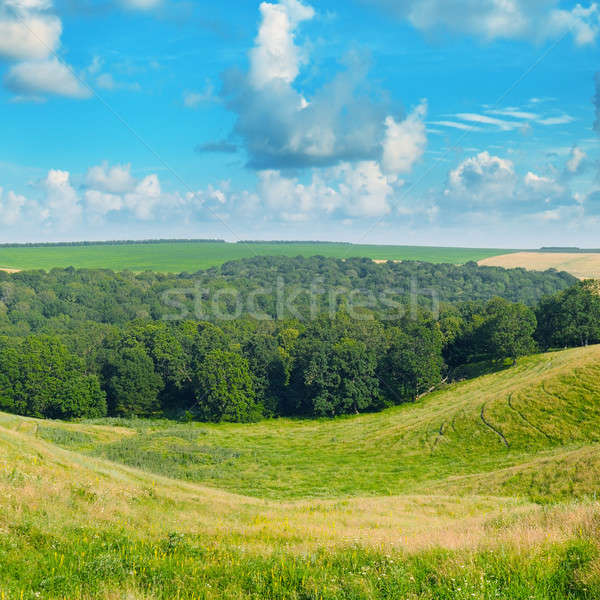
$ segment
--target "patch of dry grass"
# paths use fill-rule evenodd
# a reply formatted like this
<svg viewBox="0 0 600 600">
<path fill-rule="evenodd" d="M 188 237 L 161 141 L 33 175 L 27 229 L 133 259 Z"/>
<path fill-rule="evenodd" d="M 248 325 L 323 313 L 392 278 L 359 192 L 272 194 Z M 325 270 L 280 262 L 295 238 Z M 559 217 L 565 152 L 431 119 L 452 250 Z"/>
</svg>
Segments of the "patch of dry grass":
<svg viewBox="0 0 600 600">
<path fill-rule="evenodd" d="M 600 253 L 569 253 L 537 252 L 517 252 L 483 259 L 477 263 L 481 266 L 496 266 L 506 268 L 524 268 L 529 270 L 544 271 L 550 269 L 555 269 L 559 271 L 565 271 L 580 279 L 600 279 Z"/>
</svg>

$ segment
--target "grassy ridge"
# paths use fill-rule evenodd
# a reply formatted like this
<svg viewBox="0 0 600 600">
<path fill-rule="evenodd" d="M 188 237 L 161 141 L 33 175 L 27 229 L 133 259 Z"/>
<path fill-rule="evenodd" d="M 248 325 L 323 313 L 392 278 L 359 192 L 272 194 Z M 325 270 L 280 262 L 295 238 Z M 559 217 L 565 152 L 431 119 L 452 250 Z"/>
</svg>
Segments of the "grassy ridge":
<svg viewBox="0 0 600 600">
<path fill-rule="evenodd" d="M 163 272 L 193 272 L 236 259 L 257 256 L 311 256 L 318 255 L 337 258 L 366 257 L 378 260 L 419 260 L 428 262 L 460 264 L 470 261 L 476 261 L 501 254 L 506 254 L 507 250 L 432 247 L 336 244 L 332 243 L 243 243 L 180 242 L 176 243 L 147 243 L 119 245 L 58 246 L 42 247 L 0 247 L 0 267 L 16 269 L 50 269 L 55 267 L 98 268 L 141 271 L 148 270 Z"/>
<path fill-rule="evenodd" d="M 516 367 L 451 386 L 416 403 L 380 413 L 330 421 L 277 421 L 241 426 L 134 422 L 60 423 L 0 414 L 0 597 L 9 600 L 24 598 L 239 599 L 493 599 L 592 599 L 600 596 L 600 504 L 595 499 L 600 473 L 600 346 L 529 357 Z"/>
<path fill-rule="evenodd" d="M 277 499 L 423 493 L 433 487 L 441 493 L 460 493 L 463 487 L 479 493 L 515 494 L 538 500 L 583 496 L 600 490 L 596 475 L 600 470 L 600 401 L 600 346 L 528 357 L 516 367 L 457 384 L 429 396 L 418 403 L 400 406 L 378 414 L 369 414 L 329 421 L 280 420 L 249 425 L 174 424 L 170 422 L 125 421 L 119 434 L 107 440 L 96 434 L 94 426 L 86 426 L 87 437 L 81 438 L 80 425 L 73 439 L 62 424 L 44 426 L 39 433 L 48 440 L 70 448 L 168 476 L 206 484 L 240 494 Z M 579 468 L 572 452 L 585 447 L 585 468 Z M 568 465 L 572 465 L 574 478 L 563 473 Z M 541 464 L 553 480 L 542 477 Z"/>
<path fill-rule="evenodd" d="M 408 496 L 289 502 L 258 500 L 163 477 L 64 450 L 35 436 L 39 423 L 32 420 L 3 418 L 4 427 L 0 427 L 0 594 L 5 600 L 42 598 L 163 599 L 346 599 L 539 599 L 597 598 L 600 593 L 599 563 L 600 507 L 592 501 L 540 507 L 523 500 L 490 497 Z"/>
</svg>

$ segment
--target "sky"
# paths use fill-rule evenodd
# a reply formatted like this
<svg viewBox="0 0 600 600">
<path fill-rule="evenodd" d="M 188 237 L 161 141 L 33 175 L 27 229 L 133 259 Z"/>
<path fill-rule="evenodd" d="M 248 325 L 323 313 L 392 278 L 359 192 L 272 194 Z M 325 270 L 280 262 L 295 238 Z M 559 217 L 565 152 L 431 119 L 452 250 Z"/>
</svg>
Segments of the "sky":
<svg viewBox="0 0 600 600">
<path fill-rule="evenodd" d="M 0 242 L 175 238 L 311 240 L 511 248 L 550 246 L 600 247 L 600 4 L 551 0 L 249 0 L 216 3 L 190 0 L 0 0 Z"/>
</svg>

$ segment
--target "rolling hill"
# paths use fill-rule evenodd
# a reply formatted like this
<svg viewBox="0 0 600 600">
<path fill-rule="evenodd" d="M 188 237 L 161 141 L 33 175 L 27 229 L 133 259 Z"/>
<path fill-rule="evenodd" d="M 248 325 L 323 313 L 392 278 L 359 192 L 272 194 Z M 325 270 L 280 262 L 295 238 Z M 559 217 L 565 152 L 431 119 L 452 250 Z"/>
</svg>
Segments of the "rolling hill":
<svg viewBox="0 0 600 600">
<path fill-rule="evenodd" d="M 516 367 L 452 385 L 417 402 L 378 413 L 328 421 L 280 420 L 249 425 L 176 424 L 160 421 L 117 421 L 60 423 L 0 414 L 0 591 L 4 598 L 453 598 L 598 598 L 600 593 L 600 506 L 595 498 L 600 484 L 600 346 L 527 357 Z"/>
<path fill-rule="evenodd" d="M 260 242 L 244 243 L 164 241 L 155 243 L 145 242 L 121 244 L 109 243 L 73 245 L 7 246 L 0 247 L 0 268 L 16 270 L 64 268 L 68 267 L 102 269 L 142 271 L 151 270 L 159 272 L 193 272 L 222 264 L 229 261 L 257 256 L 301 256 L 308 257 L 317 255 L 338 258 L 366 257 L 378 260 L 416 260 L 434 263 L 462 264 L 469 261 L 475 261 L 500 254 L 506 254 L 507 250 L 440 247 L 375 245 L 309 242 Z"/>
</svg>

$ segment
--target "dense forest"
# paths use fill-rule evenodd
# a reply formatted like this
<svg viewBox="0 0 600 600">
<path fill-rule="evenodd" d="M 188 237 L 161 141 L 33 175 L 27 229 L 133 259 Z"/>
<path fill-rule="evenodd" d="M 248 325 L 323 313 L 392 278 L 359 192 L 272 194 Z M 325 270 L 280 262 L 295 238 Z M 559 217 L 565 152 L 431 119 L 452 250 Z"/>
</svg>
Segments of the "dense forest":
<svg viewBox="0 0 600 600">
<path fill-rule="evenodd" d="M 413 400 L 463 372 L 463 366 L 492 361 L 507 365 L 533 350 L 600 343 L 600 296 L 593 282 L 580 283 L 565 273 L 482 268 L 471 262 L 463 267 L 415 262 L 376 264 L 367 259 L 283 258 L 260 257 L 232 262 L 194 274 L 171 275 L 71 269 L 0 274 L 0 410 L 39 417 L 66 418 L 113 416 L 165 416 L 175 418 L 241 422 L 279 416 L 333 416 L 375 410 Z M 281 316 L 279 287 L 298 302 Z M 250 298 L 259 304 L 259 317 L 247 310 Z M 219 311 L 207 310 L 213 295 L 219 296 Z"/>
</svg>

